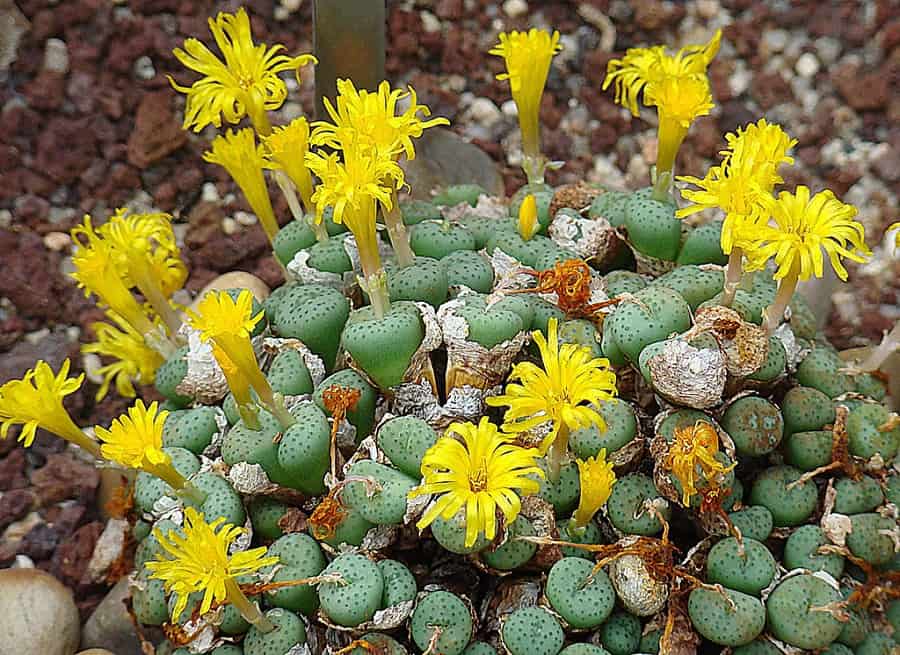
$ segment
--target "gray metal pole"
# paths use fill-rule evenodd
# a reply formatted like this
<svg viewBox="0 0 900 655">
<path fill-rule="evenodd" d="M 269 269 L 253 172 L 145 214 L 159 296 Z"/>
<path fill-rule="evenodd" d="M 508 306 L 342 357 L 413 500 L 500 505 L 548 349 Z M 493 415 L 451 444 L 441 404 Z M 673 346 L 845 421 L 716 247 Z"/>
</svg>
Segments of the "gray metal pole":
<svg viewBox="0 0 900 655">
<path fill-rule="evenodd" d="M 384 78 L 386 13 L 385 0 L 314 0 L 314 50 L 318 60 L 315 73 L 316 91 L 316 110 L 319 118 L 326 117 L 322 97 L 335 98 L 337 79 L 350 78 L 358 88 L 374 90 Z"/>
</svg>

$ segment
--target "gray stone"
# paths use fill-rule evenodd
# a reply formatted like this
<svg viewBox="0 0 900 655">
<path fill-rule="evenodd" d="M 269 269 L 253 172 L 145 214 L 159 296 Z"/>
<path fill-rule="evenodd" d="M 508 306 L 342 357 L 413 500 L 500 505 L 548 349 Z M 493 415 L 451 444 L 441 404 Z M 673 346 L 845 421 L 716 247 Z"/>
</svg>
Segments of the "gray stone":
<svg viewBox="0 0 900 655">
<path fill-rule="evenodd" d="M 0 620 L 0 655 L 23 655 L 27 653 L 39 653 L 43 655 L 73 655 L 78 648 L 80 624 L 79 614 L 70 590 L 49 574 L 37 569 L 0 569 Z"/>
<path fill-rule="evenodd" d="M 19 9 L 14 0 L 0 0 L 0 72 L 7 70 L 12 62 L 16 60 L 18 45 L 22 36 L 29 28 L 29 22 Z"/>
<path fill-rule="evenodd" d="M 406 174 L 406 180 L 410 187 L 414 198 L 429 199 L 433 190 L 456 184 L 479 184 L 491 194 L 503 196 L 504 192 L 503 179 L 494 161 L 481 149 L 463 139 L 450 130 L 442 128 L 432 128 L 425 131 L 422 137 L 415 142 L 416 158 L 403 164 Z"/>
<path fill-rule="evenodd" d="M 118 655 L 144 655 L 132 621 L 123 602 L 129 596 L 128 579 L 123 577 L 108 593 L 85 623 L 82 634 L 81 649 L 107 649 Z M 145 630 L 145 637 L 154 642 L 161 640 L 161 633 L 156 629 Z"/>
</svg>

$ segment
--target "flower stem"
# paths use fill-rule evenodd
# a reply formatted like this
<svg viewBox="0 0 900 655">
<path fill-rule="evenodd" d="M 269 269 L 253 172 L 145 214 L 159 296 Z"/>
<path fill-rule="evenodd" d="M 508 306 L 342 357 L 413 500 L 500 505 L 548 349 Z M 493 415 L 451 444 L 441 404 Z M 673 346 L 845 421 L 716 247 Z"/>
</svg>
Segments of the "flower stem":
<svg viewBox="0 0 900 655">
<path fill-rule="evenodd" d="M 261 430 L 261 425 L 258 418 L 258 413 L 254 404 L 250 403 L 240 403 L 238 406 L 238 411 L 241 418 L 247 428 L 256 431 Z"/>
<path fill-rule="evenodd" d="M 240 588 L 233 578 L 227 578 L 225 581 L 226 594 L 229 602 L 239 611 L 243 618 L 256 627 L 257 630 L 263 633 L 269 633 L 276 629 L 275 624 L 266 617 L 260 610 L 256 603 L 250 601 Z"/>
<path fill-rule="evenodd" d="M 672 172 L 670 171 L 664 171 L 657 174 L 654 184 L 651 198 L 659 202 L 667 202 L 671 200 Z"/>
<path fill-rule="evenodd" d="M 296 187 L 284 171 L 280 170 L 273 171 L 275 180 L 282 192 L 287 202 L 292 215 L 294 219 L 301 222 L 308 221 L 316 237 L 317 241 L 321 243 L 328 240 L 328 235 L 324 225 L 313 220 L 307 219 L 306 214 L 296 191 Z"/>
<path fill-rule="evenodd" d="M 392 195 L 392 205 L 389 211 L 384 212 L 384 218 L 390 240 L 395 252 L 398 262 L 401 267 L 406 267 L 414 264 L 415 256 L 410 246 L 409 236 L 398 205 L 397 193 L 395 190 Z"/>
<path fill-rule="evenodd" d="M 539 185 L 544 183 L 545 179 L 546 161 L 539 151 L 534 155 L 524 154 L 523 159 L 522 167 L 529 185 Z"/>
<path fill-rule="evenodd" d="M 103 459 L 100 448 L 100 444 L 96 441 L 92 439 L 73 423 L 64 430 L 66 431 L 54 432 L 59 436 L 65 440 L 78 446 L 88 452 L 94 457 L 98 459 Z"/>
<path fill-rule="evenodd" d="M 282 429 L 287 429 L 296 423 L 296 419 L 288 410 L 285 405 L 283 395 L 279 393 L 274 392 L 271 387 L 267 384 L 267 389 L 256 389 L 261 405 L 268 411 L 276 417 Z"/>
<path fill-rule="evenodd" d="M 569 432 L 568 428 L 564 422 L 562 422 L 556 436 L 547 453 L 548 474 L 548 478 L 552 483 L 557 483 L 560 478 L 562 463 L 568 450 Z"/>
<path fill-rule="evenodd" d="M 764 310 L 764 317 L 763 326 L 768 335 L 772 335 L 783 319 L 785 310 L 790 302 L 798 282 L 798 267 L 796 264 L 786 276 L 780 280 L 775 298 L 772 304 Z"/>
<path fill-rule="evenodd" d="M 138 288 L 156 312 L 162 319 L 169 334 L 173 337 L 177 334 L 182 322 L 181 319 L 172 307 L 157 279 L 147 265 L 143 262 L 133 262 L 134 265 L 130 267 L 130 271 Z"/>
<path fill-rule="evenodd" d="M 181 499 L 191 502 L 199 506 L 206 500 L 206 494 L 195 486 L 177 471 L 171 463 L 170 464 L 159 466 L 147 471 L 159 478 L 169 485 Z"/>
<path fill-rule="evenodd" d="M 740 284 L 742 275 L 742 268 L 743 250 L 735 245 L 730 253 L 726 273 L 722 300 L 721 305 L 726 307 L 730 307 L 734 300 L 736 292 Z"/>
<path fill-rule="evenodd" d="M 372 308 L 376 319 L 383 319 L 390 308 L 390 303 L 387 285 L 387 276 L 383 269 L 379 268 L 376 272 L 370 275 L 366 275 L 364 279 L 364 287 L 370 299 Z"/>
<path fill-rule="evenodd" d="M 900 348 L 900 321 L 898 321 L 891 330 L 883 338 L 881 342 L 869 355 L 860 368 L 863 371 L 872 372 L 878 370 L 891 355 L 894 352 Z"/>
</svg>

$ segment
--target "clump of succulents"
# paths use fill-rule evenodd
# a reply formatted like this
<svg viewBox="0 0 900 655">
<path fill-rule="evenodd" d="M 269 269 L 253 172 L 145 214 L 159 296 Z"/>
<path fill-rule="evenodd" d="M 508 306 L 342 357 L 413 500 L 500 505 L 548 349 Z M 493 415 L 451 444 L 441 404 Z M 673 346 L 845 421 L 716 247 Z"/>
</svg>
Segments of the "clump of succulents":
<svg viewBox="0 0 900 655">
<path fill-rule="evenodd" d="M 258 217 L 289 280 L 265 298 L 243 289 L 210 292 L 185 311 L 170 299 L 186 278 L 167 215 L 118 212 L 98 229 L 88 220 L 74 231 L 76 280 L 109 314 L 87 351 L 116 359 L 99 369 L 101 397 L 112 386 L 125 397 L 153 379 L 165 403 L 137 401 L 123 416 L 89 434 L 71 422 L 62 401 L 84 382 L 40 361 L 25 377 L 0 386 L 2 432 L 19 423 L 26 447 L 40 426 L 112 465 L 136 470 L 131 511 L 136 547 L 131 599 L 137 621 L 166 628 L 158 653 L 210 652 L 219 655 L 373 654 L 482 655 L 619 655 L 697 651 L 701 644 L 745 654 L 783 652 L 888 653 L 900 643 L 900 419 L 885 406 L 885 388 L 870 362 L 848 367 L 816 327 L 795 286 L 831 267 L 845 279 L 844 260 L 862 261 L 869 255 L 854 209 L 828 191 L 776 190 L 795 141 L 764 118 L 727 135 L 721 161 L 701 178 L 674 176 L 676 154 L 693 121 L 714 106 L 705 70 L 718 51 L 720 36 L 670 55 L 662 46 L 635 48 L 610 63 L 605 84 L 636 117 L 641 104 L 657 108 L 659 156 L 649 187 L 632 192 L 583 184 L 553 189 L 545 181 L 537 110 L 560 35 L 536 30 L 503 34 L 492 53 L 502 57 L 520 122 L 527 184 L 508 203 L 470 185 L 443 189 L 429 201 L 400 201 L 405 178 L 399 161 L 415 157 L 415 138 L 437 123 L 411 89 L 365 91 L 344 80 L 325 120 L 272 127 L 267 112 L 279 108 L 288 91 L 278 74 L 315 61 L 252 42 L 248 15 L 242 10 L 211 20 L 224 61 L 192 39 L 174 54 L 204 78 L 178 90 L 186 94 L 185 129 L 250 122 L 215 138 L 207 158 L 228 170 Z M 269 174 L 285 196 L 294 220 L 280 228 L 265 182 Z M 705 208 L 723 215 L 706 223 L 681 220 Z M 873 358 L 892 348 L 890 336 Z"/>
</svg>

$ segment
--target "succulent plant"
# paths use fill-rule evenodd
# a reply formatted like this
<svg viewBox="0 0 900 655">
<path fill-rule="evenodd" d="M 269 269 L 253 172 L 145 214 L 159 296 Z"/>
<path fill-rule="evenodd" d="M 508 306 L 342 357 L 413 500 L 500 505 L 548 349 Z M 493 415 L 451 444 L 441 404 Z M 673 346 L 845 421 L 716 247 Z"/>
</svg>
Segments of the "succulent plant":
<svg viewBox="0 0 900 655">
<path fill-rule="evenodd" d="M 726 588 L 721 591 L 704 588 L 696 588 L 689 594 L 688 611 L 692 624 L 702 636 L 716 644 L 733 647 L 747 644 L 760 635 L 766 624 L 766 609 L 760 600 L 750 595 Z"/>
<path fill-rule="evenodd" d="M 381 606 L 384 590 L 384 577 L 378 566 L 368 558 L 360 554 L 346 553 L 335 558 L 322 572 L 323 576 L 332 574 L 340 577 L 340 581 L 320 583 L 317 588 L 321 610 L 336 624 L 349 627 L 355 627 L 371 619 Z"/>
<path fill-rule="evenodd" d="M 733 536 L 719 541 L 710 551 L 706 563 L 707 580 L 712 583 L 717 583 L 734 590 L 756 596 L 773 581 L 776 572 L 777 562 L 767 547 L 757 540 L 747 537 L 740 544 Z"/>
<path fill-rule="evenodd" d="M 766 603 L 766 611 L 768 618 L 768 626 L 775 637 L 795 647 L 806 649 L 825 648 L 840 635 L 843 624 L 827 611 L 816 610 L 841 600 L 841 594 L 825 581 L 811 574 L 802 574 L 784 579 L 771 593 Z"/>
<path fill-rule="evenodd" d="M 419 648 L 424 651 L 433 643 L 433 651 L 449 655 L 460 655 L 469 643 L 472 637 L 474 627 L 471 613 L 468 606 L 456 595 L 445 591 L 432 591 L 420 598 L 410 619 L 410 630 L 413 640 Z"/>
<path fill-rule="evenodd" d="M 580 629 L 589 629 L 599 627 L 612 613 L 616 597 L 613 587 L 607 574 L 602 570 L 592 573 L 593 567 L 590 561 L 577 557 L 565 557 L 554 564 L 548 576 L 545 593 L 552 607 L 570 626 Z"/>
<path fill-rule="evenodd" d="M 562 649 L 565 637 L 564 631 L 557 620 L 545 609 L 538 607 L 524 607 L 514 611 L 506 618 L 501 631 L 501 637 L 504 645 L 511 655 L 555 655 Z"/>
<path fill-rule="evenodd" d="M 603 647 L 612 655 L 629 655 L 636 652 L 640 644 L 642 633 L 640 620 L 633 615 L 626 612 L 618 611 L 613 613 L 601 627 L 598 632 L 599 639 Z"/>
</svg>

